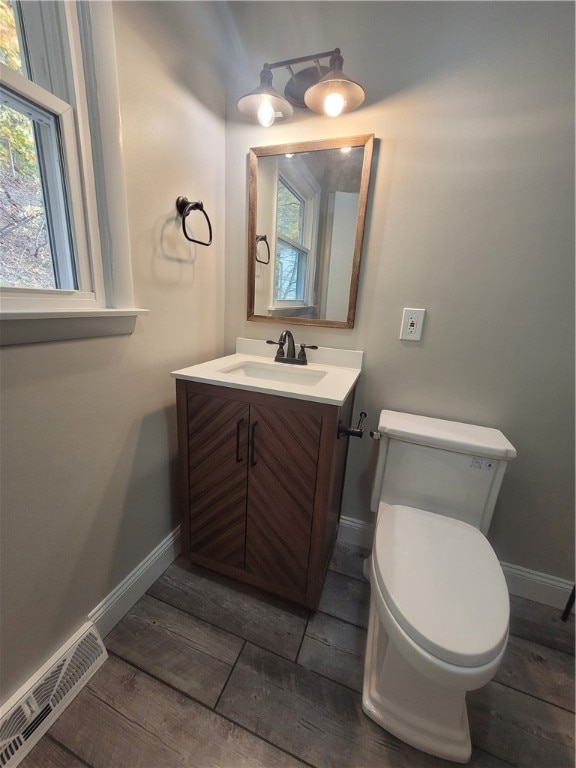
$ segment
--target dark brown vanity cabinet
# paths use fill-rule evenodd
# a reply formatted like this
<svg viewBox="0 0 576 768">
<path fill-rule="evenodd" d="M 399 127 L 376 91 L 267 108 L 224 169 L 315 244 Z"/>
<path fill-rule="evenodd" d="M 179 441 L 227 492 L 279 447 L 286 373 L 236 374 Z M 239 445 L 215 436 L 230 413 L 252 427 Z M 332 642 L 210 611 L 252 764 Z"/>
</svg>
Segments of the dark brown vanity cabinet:
<svg viewBox="0 0 576 768">
<path fill-rule="evenodd" d="M 178 428 L 181 476 L 183 553 L 189 560 L 313 608 L 317 607 L 338 525 L 348 439 L 337 437 L 339 420 L 350 423 L 353 400 L 353 391 L 342 407 L 177 379 Z"/>
</svg>

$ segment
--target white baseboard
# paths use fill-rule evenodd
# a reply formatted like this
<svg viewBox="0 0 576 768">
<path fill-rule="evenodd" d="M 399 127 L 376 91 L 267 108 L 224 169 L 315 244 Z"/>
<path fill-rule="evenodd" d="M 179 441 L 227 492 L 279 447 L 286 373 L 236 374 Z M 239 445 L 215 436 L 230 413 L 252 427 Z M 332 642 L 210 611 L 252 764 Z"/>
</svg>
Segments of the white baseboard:
<svg viewBox="0 0 576 768">
<path fill-rule="evenodd" d="M 500 562 L 507 582 L 510 594 L 521 597 L 562 610 L 566 604 L 573 586 L 572 582 L 551 575 L 538 572 L 508 563 Z M 337 540 L 368 549 L 372 548 L 374 525 L 349 517 L 341 516 Z"/>
<path fill-rule="evenodd" d="M 563 610 L 566 605 L 574 583 L 560 578 L 507 563 L 500 562 L 508 585 L 510 594 L 521 597 L 556 608 Z"/>
<path fill-rule="evenodd" d="M 345 543 L 352 544 L 370 550 L 372 549 L 372 545 L 374 533 L 374 525 L 349 517 L 341 516 L 339 524 L 338 535 L 338 540 Z"/>
<path fill-rule="evenodd" d="M 90 613 L 88 619 L 95 624 L 101 636 L 105 637 L 118 622 L 163 572 L 178 556 L 180 552 L 180 527 L 178 526 L 97 606 Z"/>
</svg>

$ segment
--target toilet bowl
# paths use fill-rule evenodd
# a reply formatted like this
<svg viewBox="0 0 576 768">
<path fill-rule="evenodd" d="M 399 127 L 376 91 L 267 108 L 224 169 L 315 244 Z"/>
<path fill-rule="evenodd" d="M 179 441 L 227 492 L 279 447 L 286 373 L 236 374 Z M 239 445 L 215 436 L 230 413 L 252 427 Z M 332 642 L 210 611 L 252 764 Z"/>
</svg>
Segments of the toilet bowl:
<svg viewBox="0 0 576 768">
<path fill-rule="evenodd" d="M 385 441 L 381 444 L 373 502 L 377 516 L 370 570 L 371 595 L 362 702 L 364 712 L 388 731 L 412 746 L 442 758 L 465 764 L 471 756 L 471 744 L 465 698 L 466 692 L 483 686 L 493 678 L 505 652 L 508 637 L 509 599 L 505 579 L 496 555 L 484 535 L 502 479 L 504 459 L 514 458 L 515 450 L 499 431 L 382 411 L 380 429 Z M 427 508 L 414 505 L 414 500 L 428 502 Z M 465 436 L 465 450 L 459 437 Z M 443 499 L 448 513 L 443 514 Z"/>
<path fill-rule="evenodd" d="M 371 600 L 363 692 L 363 710 L 384 728 L 408 743 L 434 755 L 459 762 L 467 762 L 471 753 L 465 698 L 466 691 L 481 687 L 492 679 L 505 652 L 508 635 L 509 598 L 502 570 L 491 547 L 479 531 L 469 524 L 418 509 L 396 505 L 381 509 L 376 530 L 371 569 Z"/>
</svg>

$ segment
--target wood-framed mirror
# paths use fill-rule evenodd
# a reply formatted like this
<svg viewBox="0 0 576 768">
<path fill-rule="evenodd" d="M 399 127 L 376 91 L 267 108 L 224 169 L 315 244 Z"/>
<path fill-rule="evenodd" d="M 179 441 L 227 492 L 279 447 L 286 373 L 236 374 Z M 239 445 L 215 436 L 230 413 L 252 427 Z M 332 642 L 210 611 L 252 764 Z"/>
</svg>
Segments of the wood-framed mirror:
<svg viewBox="0 0 576 768">
<path fill-rule="evenodd" d="M 249 153 L 248 261 L 248 320 L 346 328 L 354 326 L 374 134 L 252 148 Z"/>
</svg>

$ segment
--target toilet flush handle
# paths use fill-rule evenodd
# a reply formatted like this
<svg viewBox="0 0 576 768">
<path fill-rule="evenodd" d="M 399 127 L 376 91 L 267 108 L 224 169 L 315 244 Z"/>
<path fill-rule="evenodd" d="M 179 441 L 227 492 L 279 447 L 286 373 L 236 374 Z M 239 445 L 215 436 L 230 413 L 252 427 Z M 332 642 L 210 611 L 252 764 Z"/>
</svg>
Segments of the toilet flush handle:
<svg viewBox="0 0 576 768">
<path fill-rule="evenodd" d="M 347 427 L 339 421 L 337 439 L 343 436 L 363 438 L 363 425 L 364 421 L 367 416 L 366 412 L 362 411 L 360 414 L 358 423 L 356 428 Z"/>
</svg>

